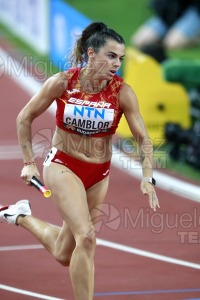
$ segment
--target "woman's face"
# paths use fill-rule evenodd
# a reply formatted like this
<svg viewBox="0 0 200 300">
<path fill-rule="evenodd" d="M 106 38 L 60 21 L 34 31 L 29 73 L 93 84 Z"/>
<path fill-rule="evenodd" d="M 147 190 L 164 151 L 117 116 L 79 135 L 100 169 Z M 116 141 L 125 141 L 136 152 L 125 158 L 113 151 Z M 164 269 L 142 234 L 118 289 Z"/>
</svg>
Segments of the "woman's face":
<svg viewBox="0 0 200 300">
<path fill-rule="evenodd" d="M 107 41 L 107 42 L 97 53 L 91 48 L 88 49 L 89 62 L 91 73 L 92 71 L 91 75 L 97 79 L 97 78 L 103 80 L 111 80 L 120 67 L 122 63 L 125 53 L 125 48 L 124 44 L 121 44 L 111 39 Z"/>
</svg>

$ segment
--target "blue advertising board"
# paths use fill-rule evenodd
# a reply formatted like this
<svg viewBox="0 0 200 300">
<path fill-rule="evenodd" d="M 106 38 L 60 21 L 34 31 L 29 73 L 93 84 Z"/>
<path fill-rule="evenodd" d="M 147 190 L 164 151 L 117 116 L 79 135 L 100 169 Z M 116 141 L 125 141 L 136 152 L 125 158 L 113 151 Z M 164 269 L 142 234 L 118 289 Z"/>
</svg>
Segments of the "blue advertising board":
<svg viewBox="0 0 200 300">
<path fill-rule="evenodd" d="M 91 20 L 86 17 L 74 9 L 69 5 L 60 0 L 51 0 L 50 3 L 50 59 L 59 69 L 61 71 L 69 67 L 68 58 L 72 50 L 77 37 L 87 25 L 91 23 Z"/>
</svg>

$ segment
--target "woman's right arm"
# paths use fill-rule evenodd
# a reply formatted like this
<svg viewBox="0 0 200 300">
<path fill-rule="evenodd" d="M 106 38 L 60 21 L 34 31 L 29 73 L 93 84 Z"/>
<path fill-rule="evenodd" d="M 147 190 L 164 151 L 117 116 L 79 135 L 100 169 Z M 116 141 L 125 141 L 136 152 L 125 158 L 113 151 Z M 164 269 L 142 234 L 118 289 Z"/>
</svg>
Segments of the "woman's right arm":
<svg viewBox="0 0 200 300">
<path fill-rule="evenodd" d="M 61 96 L 65 89 L 66 89 L 67 83 L 66 75 L 63 73 L 59 73 L 54 76 L 50 77 L 44 84 L 39 92 L 30 99 L 26 106 L 22 109 L 17 117 L 17 130 L 18 140 L 22 150 L 23 158 L 25 165 L 22 171 L 21 177 L 27 184 L 33 176 L 39 177 L 39 173 L 35 164 L 34 163 L 34 154 L 32 148 L 32 142 L 31 125 L 34 119 L 43 113 L 52 103 L 57 97 Z"/>
</svg>

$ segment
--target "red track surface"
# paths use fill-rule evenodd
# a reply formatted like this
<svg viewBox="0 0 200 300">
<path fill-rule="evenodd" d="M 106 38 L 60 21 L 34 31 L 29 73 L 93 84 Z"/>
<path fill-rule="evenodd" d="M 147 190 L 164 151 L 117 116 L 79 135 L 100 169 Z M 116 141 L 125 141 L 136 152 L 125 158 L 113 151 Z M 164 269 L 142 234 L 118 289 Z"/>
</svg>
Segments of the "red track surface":
<svg viewBox="0 0 200 300">
<path fill-rule="evenodd" d="M 187 200 L 173 194 L 157 189 L 161 207 L 158 213 L 154 213 L 149 210 L 146 199 L 139 190 L 139 181 L 123 172 L 113 166 L 111 172 L 110 188 L 106 198 L 110 211 L 103 217 L 104 221 L 96 237 L 101 239 L 167 256 L 174 258 L 199 264 L 200 260 L 199 230 L 200 226 L 200 204 Z M 96 267 L 95 280 L 95 299 L 108 300 L 149 299 L 153 300 L 184 299 L 200 299 L 200 270 L 190 267 L 182 266 L 97 245 L 95 260 Z M 45 249 L 14 250 L 11 246 L 38 245 L 37 241 L 27 232 L 19 227 L 6 224 L 0 224 L 0 284 L 57 298 L 72 300 L 73 296 L 69 277 L 68 269 L 60 266 Z M 60 225 L 61 221 L 50 199 L 45 199 L 33 188 L 25 186 L 20 178 L 22 160 L 13 155 L 13 159 L 3 159 L 1 149 L 1 179 L 1 196 L 0 205 L 8 205 L 20 199 L 28 198 L 31 202 L 33 214 L 52 223 Z M 13 145 L 17 145 L 16 129 L 15 124 L 16 115 L 28 100 L 30 96 L 25 92 L 8 76 L 4 75 L 0 79 L 1 101 L 1 108 L 0 112 L 1 126 L 0 136 L 1 146 L 5 145 L 7 155 Z M 33 134 L 37 134 L 43 129 L 54 129 L 54 120 L 50 114 L 46 112 L 34 125 Z M 31 299 L 31 296 L 0 289 L 0 300 L 18 300 Z M 38 163 L 42 171 L 42 158 L 38 158 Z M 6 250 L 5 245 L 12 248 Z M 111 211 L 116 216 L 110 216 Z M 37 299 L 41 299 L 38 295 Z"/>
</svg>

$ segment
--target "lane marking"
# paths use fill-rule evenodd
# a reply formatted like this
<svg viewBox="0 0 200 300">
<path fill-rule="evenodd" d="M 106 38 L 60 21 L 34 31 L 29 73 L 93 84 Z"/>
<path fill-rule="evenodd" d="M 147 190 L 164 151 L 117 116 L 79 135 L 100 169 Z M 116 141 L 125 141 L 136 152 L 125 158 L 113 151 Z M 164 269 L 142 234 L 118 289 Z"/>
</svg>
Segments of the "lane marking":
<svg viewBox="0 0 200 300">
<path fill-rule="evenodd" d="M 65 299 L 53 297 L 46 295 L 33 292 L 26 290 L 21 289 L 12 287 L 7 285 L 0 284 L 0 289 L 6 290 L 7 291 L 16 293 L 26 295 L 32 297 L 39 298 L 37 299 L 53 300 L 67 300 Z"/>
<path fill-rule="evenodd" d="M 30 75 L 28 75 L 26 70 L 23 71 L 23 67 L 14 59 L 13 60 L 10 56 L 8 60 L 8 54 L 4 50 L 0 48 L 0 55 L 4 63 L 4 70 L 6 74 L 28 93 L 31 97 L 38 92 L 42 85 L 42 83 L 36 80 Z M 157 186 L 162 189 L 181 196 L 188 199 L 193 201 L 200 202 L 200 188 L 199 186 L 182 181 L 168 175 L 166 175 L 158 171 L 154 170 L 154 175 L 157 181 Z M 141 179 L 141 166 L 131 158 L 127 157 L 125 153 L 120 152 L 113 147 L 114 151 L 112 160 L 112 164 L 121 170 L 126 172 L 132 176 Z M 56 103 L 54 103 L 47 109 L 51 114 L 55 114 L 56 108 Z M 21 70 L 20 75 L 18 70 Z"/>
<path fill-rule="evenodd" d="M 97 239 L 97 245 L 106 247 L 121 251 L 137 255 L 142 256 L 153 259 L 165 262 L 182 266 L 196 269 L 200 269 L 200 264 L 193 263 L 191 262 L 178 259 L 162 255 L 147 251 L 132 247 L 116 243 L 100 239 Z"/>
<path fill-rule="evenodd" d="M 154 170 L 154 177 L 156 178 L 157 186 L 162 189 L 164 190 L 188 199 L 200 203 L 200 187 L 194 184 L 189 183 L 162 173 L 156 170 Z M 126 154 L 122 152 L 115 147 L 113 146 L 114 155 L 113 156 L 112 161 L 113 165 L 122 171 L 126 172 L 127 173 L 133 177 L 140 179 L 142 178 L 142 171 L 141 167 L 138 162 L 136 162 L 133 158 L 126 156 Z"/>
<path fill-rule="evenodd" d="M 192 200 L 199 202 L 200 189 L 199 187 L 177 179 L 154 170 L 154 174 L 157 180 L 158 186 L 163 189 L 186 198 Z M 123 245 L 107 241 L 101 239 L 97 239 L 97 245 L 102 246 L 109 248 L 142 256 L 182 266 L 196 269 L 200 269 L 200 265 L 190 262 L 172 258 L 154 253 Z M 126 172 L 130 175 L 137 178 L 141 178 L 141 167 L 131 157 L 131 159 L 114 147 L 114 152 L 112 160 L 112 164 L 121 170 Z M 42 85 L 31 77 L 25 76 L 24 77 L 23 70 L 20 74 L 20 76 L 15 76 L 14 72 L 10 66 L 5 65 L 5 70 L 11 79 L 12 79 L 21 87 L 31 96 L 37 92 Z M 27 245 L 23 246 L 18 246 L 0 247 L 0 251 L 22 250 L 27 249 L 43 249 L 43 245 Z M 55 114 L 55 108 L 57 104 L 53 103 L 48 110 L 51 113 Z M 0 49 L 0 55 L 4 58 L 4 62 L 8 62 L 6 53 Z M 64 299 L 55 298 L 41 295 L 41 299 L 45 299 L 64 300 Z M 15 145 L 11 150 L 12 154 L 14 153 L 18 153 L 18 149 L 14 149 Z M 19 292 L 24 290 L 17 289 L 11 287 L 12 291 Z M 5 289 L 10 287 L 4 285 L 0 285 L 0 287 Z M 41 294 L 32 293 L 31 292 L 31 296 L 36 295 L 37 298 Z M 17 66 L 16 60 L 13 64 Z M 122 161 L 125 165 L 125 167 L 123 166 Z"/>
<path fill-rule="evenodd" d="M 154 171 L 154 175 L 157 179 L 157 186 L 162 189 L 169 192 L 173 193 L 190 200 L 200 203 L 200 187 L 190 183 L 184 182 L 178 179 L 165 174 L 163 174 L 155 170 Z M 140 179 L 142 175 L 141 167 L 135 162 L 133 158 L 128 157 L 113 146 L 113 150 L 114 152 L 112 160 L 112 165 L 116 167 L 120 170 L 129 174 L 131 176 Z M 0 160 L 11 160 L 22 159 L 22 155 L 20 147 L 17 145 L 4 145 L 0 147 Z M 130 167 L 123 167 L 123 165 Z M 43 146 L 41 143 L 41 147 Z"/>
<path fill-rule="evenodd" d="M 111 296 L 133 295 L 145 295 L 160 294 L 179 293 L 190 293 L 199 292 L 200 290 L 200 289 L 196 288 L 198 289 L 192 289 L 172 290 L 158 290 L 140 291 L 136 291 L 112 292 L 94 293 L 94 297 Z M 29 290 L 24 290 L 17 288 L 15 288 L 11 286 L 0 284 L 0 289 L 8 291 L 25 295 L 38 298 L 38 299 L 55 300 L 66 300 L 66 299 L 51 297 L 53 296 L 48 296 L 46 295 L 28 291 Z M 189 298 L 191 299 L 186 299 L 189 300 L 199 300 L 200 298 Z"/>
<path fill-rule="evenodd" d="M 180 293 L 189 293 L 200 292 L 200 288 L 189 289 L 171 290 L 157 290 L 139 291 L 130 291 L 110 292 L 94 293 L 95 298 L 96 297 L 107 296 L 113 296 L 130 295 L 144 295 L 157 294 Z M 200 298 L 196 298 L 194 299 L 198 299 Z M 189 299 L 187 300 L 191 300 L 193 299 Z"/>
<path fill-rule="evenodd" d="M 21 149 L 19 145 L 11 144 L 13 145 L 5 145 L 5 144 L 0 146 L 0 160 L 15 160 L 20 159 L 22 160 L 23 158 Z M 43 147 L 44 149 L 44 144 L 40 143 L 37 143 L 37 148 L 41 150 Z M 36 148 L 35 153 L 37 156 L 37 150 Z"/>
<path fill-rule="evenodd" d="M 200 264 L 198 264 L 191 262 L 178 259 L 162 255 L 148 251 L 139 249 L 134 247 L 127 246 L 122 244 L 116 243 L 101 239 L 97 238 L 97 245 L 100 246 L 113 249 L 132 254 L 145 257 L 156 260 L 173 264 L 181 266 L 200 270 Z M 25 250 L 29 250 L 44 249 L 44 248 L 41 244 L 38 244 L 34 245 L 24 245 L 8 246 L 4 246 L 0 247 L 0 251 L 8 251 Z"/>
<path fill-rule="evenodd" d="M 12 145 L 1 145 L 0 148 L 0 160 L 9 160 L 13 159 L 14 160 L 18 159 L 22 159 L 22 153 L 21 149 L 19 145 L 14 145 L 14 144 Z"/>
<path fill-rule="evenodd" d="M 8 246 L 0 246 L 0 251 L 12 251 L 25 250 L 29 250 L 44 249 L 43 245 L 37 244 L 33 245 L 35 244 L 31 245 L 24 245 Z"/>
</svg>

